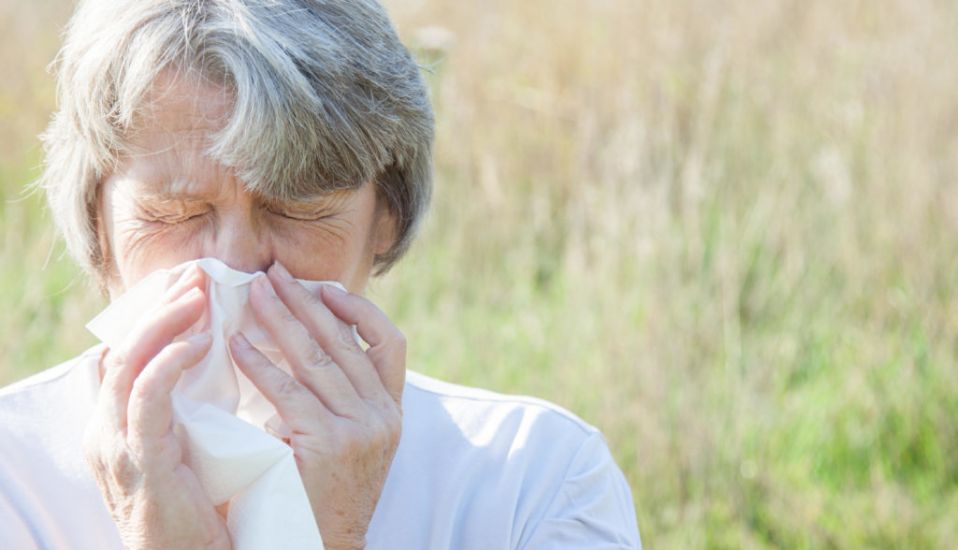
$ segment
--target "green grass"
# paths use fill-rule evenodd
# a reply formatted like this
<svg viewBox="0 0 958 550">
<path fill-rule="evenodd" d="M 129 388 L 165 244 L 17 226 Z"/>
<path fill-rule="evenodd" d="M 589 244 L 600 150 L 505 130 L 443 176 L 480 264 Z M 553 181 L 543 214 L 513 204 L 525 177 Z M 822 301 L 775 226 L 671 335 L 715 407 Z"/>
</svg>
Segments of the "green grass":
<svg viewBox="0 0 958 550">
<path fill-rule="evenodd" d="M 955 3 L 928 0 L 767 2 L 708 3 L 695 0 L 462 2 L 389 2 L 402 33 L 428 64 L 438 118 L 437 197 L 423 234 L 410 255 L 369 292 L 409 337 L 411 368 L 452 381 L 544 397 L 571 409 L 603 430 L 633 488 L 642 535 L 649 548 L 948 548 L 958 536 L 958 183 L 958 15 Z M 52 110 L 51 82 L 41 71 L 56 49 L 56 29 L 70 11 L 65 2 L 3 7 L 1 58 L 11 73 L 0 85 L 0 170 L 0 312 L 0 381 L 11 381 L 74 355 L 94 340 L 79 327 L 104 304 L 56 245 L 39 197 L 17 199 L 39 161 L 35 136 Z M 423 27 L 443 27 L 446 38 L 437 42 Z"/>
</svg>

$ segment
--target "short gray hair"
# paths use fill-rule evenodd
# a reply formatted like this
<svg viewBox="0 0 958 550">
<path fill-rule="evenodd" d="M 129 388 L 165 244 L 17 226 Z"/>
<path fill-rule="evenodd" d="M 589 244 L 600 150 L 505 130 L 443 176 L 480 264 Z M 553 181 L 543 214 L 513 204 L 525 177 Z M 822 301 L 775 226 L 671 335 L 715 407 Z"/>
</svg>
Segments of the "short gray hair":
<svg viewBox="0 0 958 550">
<path fill-rule="evenodd" d="M 296 199 L 331 190 L 354 188 L 372 180 L 397 219 L 398 239 L 388 252 L 376 258 L 376 274 L 385 273 L 408 248 L 430 200 L 432 187 L 431 158 L 434 119 L 419 68 L 398 38 L 382 6 L 374 0 L 82 0 L 68 26 L 63 47 L 58 57 L 58 109 L 42 138 L 45 148 L 44 170 L 38 184 L 45 190 L 54 218 L 70 253 L 86 271 L 101 279 L 104 260 L 97 231 L 99 185 L 124 151 L 123 137 L 160 72 L 166 68 L 188 72 L 228 89 L 233 97 L 232 114 L 207 151 L 216 161 L 234 169 L 251 191 L 271 198 Z"/>
</svg>

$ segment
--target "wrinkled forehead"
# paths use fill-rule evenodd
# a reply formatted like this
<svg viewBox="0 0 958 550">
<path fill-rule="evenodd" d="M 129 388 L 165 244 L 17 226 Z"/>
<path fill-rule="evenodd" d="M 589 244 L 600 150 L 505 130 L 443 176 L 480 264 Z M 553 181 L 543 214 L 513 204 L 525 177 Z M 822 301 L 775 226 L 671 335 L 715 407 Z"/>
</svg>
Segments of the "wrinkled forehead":
<svg viewBox="0 0 958 550">
<path fill-rule="evenodd" d="M 116 166 L 124 176 L 117 181 L 134 193 L 162 197 L 189 194 L 215 195 L 225 191 L 224 182 L 240 181 L 248 190 L 266 200 L 312 200 L 340 190 L 357 188 L 362 182 L 341 183 L 332 185 L 317 177 L 314 186 L 304 186 L 292 191 L 280 182 L 259 181 L 250 183 L 237 174 L 242 167 L 231 166 L 217 157 L 215 147 L 222 131 L 232 120 L 235 94 L 227 84 L 220 84 L 193 71 L 181 71 L 170 68 L 161 71 L 143 96 L 128 127 L 123 132 L 123 147 Z"/>
<path fill-rule="evenodd" d="M 227 88 L 193 75 L 167 69 L 162 70 L 143 96 L 130 124 L 123 132 L 121 153 L 116 166 L 118 177 L 111 180 L 138 195 L 172 195 L 200 188 L 207 190 L 232 177 L 229 170 L 209 154 L 209 149 L 215 142 L 215 137 L 228 122 L 233 102 L 232 95 Z"/>
<path fill-rule="evenodd" d="M 217 136 L 227 123 L 231 114 L 233 100 L 232 93 L 225 87 L 195 76 L 169 69 L 162 71 L 148 89 L 137 107 L 131 123 L 123 132 L 121 153 L 118 168 L 139 181 L 154 183 L 155 179 L 174 180 L 184 178 L 190 179 L 193 172 L 214 172 L 223 168 L 209 152 Z"/>
<path fill-rule="evenodd" d="M 191 139 L 205 138 L 212 145 L 214 136 L 228 123 L 233 109 L 234 95 L 226 85 L 214 82 L 193 72 L 184 72 L 169 68 L 161 71 L 145 93 L 129 127 L 124 134 L 129 145 L 136 145 L 147 138 L 165 135 Z"/>
</svg>

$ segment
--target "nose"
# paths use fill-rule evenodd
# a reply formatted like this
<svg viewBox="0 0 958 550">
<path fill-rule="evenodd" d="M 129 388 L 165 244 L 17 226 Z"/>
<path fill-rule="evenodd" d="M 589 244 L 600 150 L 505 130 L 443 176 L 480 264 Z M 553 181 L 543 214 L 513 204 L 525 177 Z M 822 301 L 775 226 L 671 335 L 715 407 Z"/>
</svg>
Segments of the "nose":
<svg viewBox="0 0 958 550">
<path fill-rule="evenodd" d="M 266 271 L 274 261 L 273 253 L 268 233 L 257 220 L 251 207 L 246 206 L 218 212 L 212 243 L 209 244 L 209 250 L 205 251 L 207 256 L 215 257 L 234 269 L 246 272 Z"/>
</svg>

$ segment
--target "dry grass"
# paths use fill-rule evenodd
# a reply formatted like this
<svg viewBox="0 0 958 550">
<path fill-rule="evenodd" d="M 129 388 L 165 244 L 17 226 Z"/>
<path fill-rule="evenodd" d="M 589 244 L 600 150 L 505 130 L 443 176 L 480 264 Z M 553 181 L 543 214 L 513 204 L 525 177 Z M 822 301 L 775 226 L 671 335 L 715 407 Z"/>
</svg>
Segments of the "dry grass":
<svg viewBox="0 0 958 550">
<path fill-rule="evenodd" d="M 410 257 L 370 292 L 410 337 L 412 367 L 450 380 L 546 397 L 567 406 L 603 429 L 632 485 L 645 541 L 649 547 L 946 547 L 958 532 L 958 159 L 958 4 L 933 0 L 835 1 L 578 0 L 454 2 L 395 0 L 389 6 L 402 32 L 428 66 L 438 114 L 437 200 L 425 233 Z M 0 379 L 11 380 L 75 354 L 92 340 L 76 328 L 103 304 L 51 250 L 50 224 L 34 199 L 0 205 L 4 268 L 0 274 Z M 70 10 L 61 2 L 29 4 L 0 3 L 1 59 L 10 70 L 0 85 L 0 197 L 14 201 L 38 162 L 34 137 L 51 110 L 50 80 L 41 71 L 57 47 L 55 30 Z"/>
</svg>

